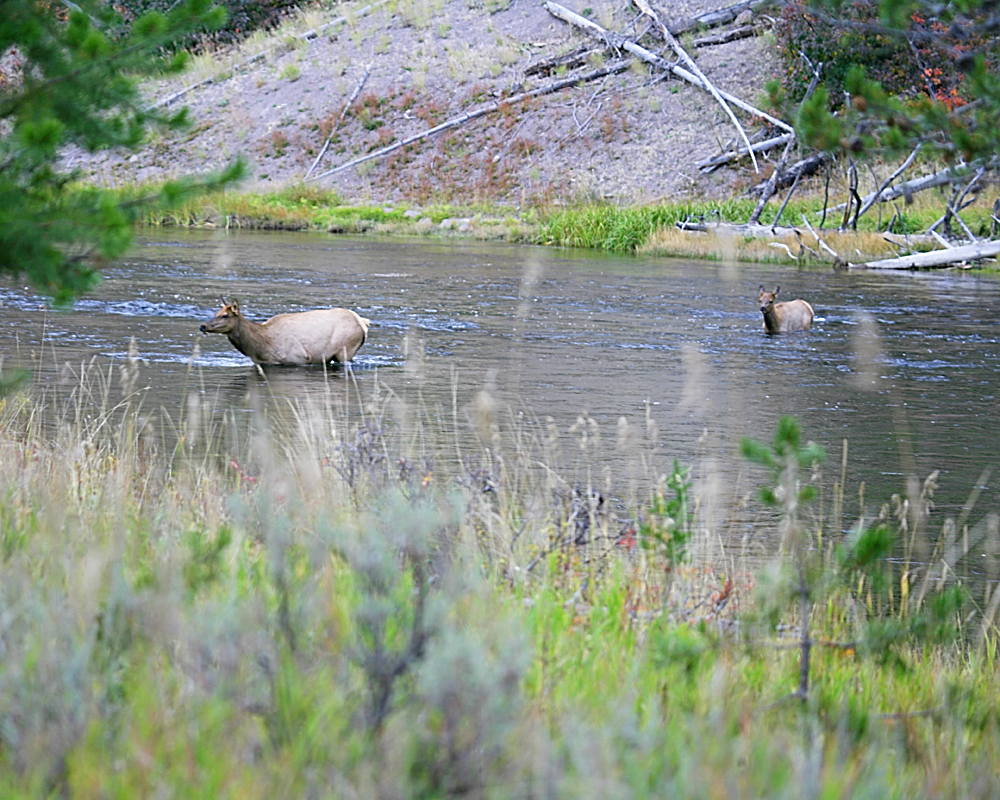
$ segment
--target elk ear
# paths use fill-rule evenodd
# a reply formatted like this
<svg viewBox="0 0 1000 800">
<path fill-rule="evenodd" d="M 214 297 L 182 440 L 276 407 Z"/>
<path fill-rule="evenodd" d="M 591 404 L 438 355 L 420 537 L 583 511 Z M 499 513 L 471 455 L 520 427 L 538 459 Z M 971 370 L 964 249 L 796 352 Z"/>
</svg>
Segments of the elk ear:
<svg viewBox="0 0 1000 800">
<path fill-rule="evenodd" d="M 239 302 L 236 298 L 232 298 L 229 304 L 233 313 L 236 315 L 240 314 Z"/>
<path fill-rule="evenodd" d="M 776 295 L 779 293 L 780 289 L 780 285 L 776 285 L 775 289 L 774 290 L 774 294 Z"/>
<path fill-rule="evenodd" d="M 764 294 L 765 292 L 764 286 L 762 284 L 760 285 L 759 286 L 759 290 L 760 294 Z"/>
</svg>

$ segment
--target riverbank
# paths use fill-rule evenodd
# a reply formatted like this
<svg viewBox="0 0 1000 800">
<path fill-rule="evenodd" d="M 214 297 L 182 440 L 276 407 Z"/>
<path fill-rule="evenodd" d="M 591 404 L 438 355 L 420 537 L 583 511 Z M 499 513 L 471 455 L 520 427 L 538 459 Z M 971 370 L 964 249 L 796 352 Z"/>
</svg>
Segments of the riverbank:
<svg viewBox="0 0 1000 800">
<path fill-rule="evenodd" d="M 451 238 L 457 237 L 658 256 L 768 263 L 835 264 L 829 249 L 858 262 L 936 249 L 940 243 L 924 233 L 940 215 L 934 198 L 917 197 L 903 212 L 894 207 L 893 233 L 884 234 L 885 221 L 874 212 L 861 219 L 856 230 L 835 230 L 826 225 L 839 210 L 808 194 L 782 207 L 775 204 L 761 215 L 761 224 L 750 231 L 743 223 L 754 212 L 755 200 L 701 201 L 624 206 L 605 203 L 551 204 L 522 210 L 497 204 L 474 206 L 392 204 L 364 205 L 348 203 L 337 193 L 298 183 L 268 192 L 233 192 L 192 201 L 168 213 L 146 217 L 146 225 L 226 229 L 308 231 L 336 234 L 375 234 Z M 987 235 L 994 223 L 988 209 L 966 209 L 965 220 L 978 235 Z M 127 199 L 151 190 L 131 188 L 121 194 Z"/>
</svg>

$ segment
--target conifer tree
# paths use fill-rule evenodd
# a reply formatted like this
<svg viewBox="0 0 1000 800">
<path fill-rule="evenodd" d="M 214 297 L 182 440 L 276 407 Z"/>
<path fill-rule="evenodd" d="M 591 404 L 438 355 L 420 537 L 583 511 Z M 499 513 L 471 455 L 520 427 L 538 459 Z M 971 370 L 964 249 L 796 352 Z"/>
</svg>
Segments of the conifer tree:
<svg viewBox="0 0 1000 800">
<path fill-rule="evenodd" d="M 61 156 L 73 145 L 92 152 L 139 147 L 150 128 L 177 129 L 187 125 L 186 111 L 164 112 L 146 105 L 138 85 L 143 78 L 180 72 L 187 65 L 187 53 L 171 46 L 196 30 L 216 28 L 225 21 L 225 11 L 204 0 L 179 0 L 168 13 L 150 12 L 125 27 L 110 3 L 98 0 L 56 3 L 51 0 L 3 0 L 0 15 L 0 184 L 0 273 L 26 278 L 57 303 L 67 303 L 96 284 L 100 261 L 120 257 L 129 245 L 137 216 L 151 208 L 166 208 L 198 192 L 220 188 L 240 178 L 245 168 L 240 161 L 216 174 L 170 181 L 148 196 L 125 201 L 111 191 L 83 184 L 78 173 L 63 166 Z"/>
</svg>

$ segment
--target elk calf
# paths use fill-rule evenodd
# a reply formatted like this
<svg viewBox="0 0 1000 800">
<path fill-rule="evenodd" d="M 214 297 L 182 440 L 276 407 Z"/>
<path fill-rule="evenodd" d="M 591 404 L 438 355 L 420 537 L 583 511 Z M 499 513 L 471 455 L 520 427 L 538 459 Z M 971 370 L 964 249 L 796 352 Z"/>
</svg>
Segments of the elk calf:
<svg viewBox="0 0 1000 800">
<path fill-rule="evenodd" d="M 223 306 L 213 317 L 199 327 L 203 333 L 221 333 L 226 335 L 234 347 L 258 364 L 275 365 L 295 365 L 324 364 L 333 361 L 341 363 L 349 362 L 366 340 L 370 321 L 351 310 L 343 308 L 324 309 L 295 313 L 279 314 L 262 323 L 250 322 L 241 313 L 238 301 L 233 299 L 228 302 L 223 298 Z"/>
<path fill-rule="evenodd" d="M 776 286 L 773 292 L 767 292 L 761 284 L 759 290 L 759 301 L 760 309 L 763 315 L 763 327 L 767 334 L 810 330 L 814 314 L 813 309 L 809 303 L 800 299 L 785 302 L 775 303 L 775 299 L 780 290 L 780 286 Z"/>
</svg>

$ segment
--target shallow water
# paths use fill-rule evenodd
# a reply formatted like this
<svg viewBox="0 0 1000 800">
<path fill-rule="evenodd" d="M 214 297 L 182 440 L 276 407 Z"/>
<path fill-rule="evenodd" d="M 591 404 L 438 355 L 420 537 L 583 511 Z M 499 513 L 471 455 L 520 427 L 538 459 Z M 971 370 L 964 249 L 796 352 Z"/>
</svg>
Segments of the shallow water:
<svg viewBox="0 0 1000 800">
<path fill-rule="evenodd" d="M 41 296 L 7 282 L 0 285 L 0 351 L 6 365 L 26 364 L 35 371 L 38 387 L 57 382 L 67 365 L 122 363 L 135 336 L 151 401 L 177 414 L 190 384 L 219 403 L 242 409 L 248 388 L 266 380 L 221 336 L 201 336 L 197 327 L 218 308 L 220 296 L 237 297 L 250 319 L 321 306 L 348 306 L 375 323 L 351 371 L 361 390 L 375 381 L 397 393 L 418 385 L 429 409 L 466 408 L 487 384 L 500 402 L 541 421 L 550 416 L 564 432 L 584 412 L 613 443 L 620 416 L 644 430 L 647 413 L 659 432 L 656 470 L 665 471 L 675 456 L 683 464 L 721 463 L 722 488 L 732 496 L 750 492 L 757 475 L 742 474 L 736 448 L 744 435 L 769 440 L 782 413 L 799 416 L 807 436 L 828 448 L 828 472 L 839 474 L 842 442 L 848 440 L 847 493 L 855 496 L 862 481 L 873 506 L 904 488 L 904 474 L 941 471 L 938 506 L 955 514 L 987 468 L 997 463 L 1000 383 L 1000 280 L 958 273 L 881 273 L 628 257 L 467 242 L 335 237 L 317 234 L 165 231 L 141 238 L 129 257 L 107 269 L 102 287 L 67 312 L 48 311 Z M 812 332 L 768 338 L 762 331 L 756 288 L 781 284 L 781 299 L 806 298 L 817 312 Z M 266 371 L 269 402 L 319 395 L 329 388 L 321 369 L 282 368 Z M 971 519 L 999 507 L 996 476 L 987 481 Z"/>
</svg>

